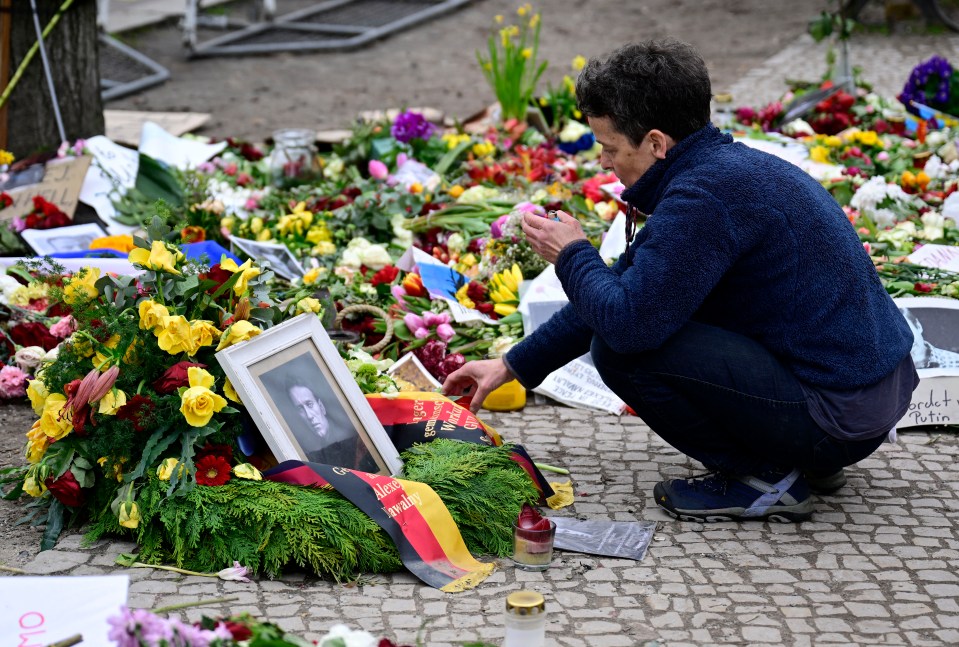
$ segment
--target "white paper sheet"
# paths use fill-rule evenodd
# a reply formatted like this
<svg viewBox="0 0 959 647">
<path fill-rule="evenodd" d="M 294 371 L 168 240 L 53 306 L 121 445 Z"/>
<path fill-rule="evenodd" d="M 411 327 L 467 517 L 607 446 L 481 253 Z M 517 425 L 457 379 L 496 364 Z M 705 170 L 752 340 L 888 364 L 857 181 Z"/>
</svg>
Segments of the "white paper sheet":
<svg viewBox="0 0 959 647">
<path fill-rule="evenodd" d="M 226 148 L 227 142 L 221 142 L 214 144 L 207 144 L 200 141 L 174 136 L 155 123 L 149 121 L 144 123 L 139 144 L 139 152 L 177 168 L 182 169 L 193 168 L 215 156 Z"/>
<path fill-rule="evenodd" d="M 540 386 L 534 389 L 534 392 L 546 395 L 568 406 L 596 410 L 619 415 L 625 410 L 625 403 L 604 384 L 597 371 L 591 364 L 582 358 L 578 358 L 549 375 Z"/>
<path fill-rule="evenodd" d="M 128 575 L 103 576 L 35 577 L 0 577 L 0 644 L 27 647 L 39 647 L 61 641 L 81 633 L 83 647 L 110 647 L 115 644 L 107 638 L 109 630 L 107 619 L 120 613 L 120 607 L 126 604 L 129 582 Z"/>
<path fill-rule="evenodd" d="M 116 180 L 118 191 L 122 194 L 135 185 L 139 160 L 137 151 L 118 145 L 102 135 L 86 140 L 85 149 L 94 156 L 94 162 L 89 168 L 80 192 L 80 201 L 94 208 L 101 219 L 105 223 L 110 234 L 122 234 L 134 232 L 138 227 L 121 224 L 114 219 L 116 213 L 111 196 Z"/>
</svg>

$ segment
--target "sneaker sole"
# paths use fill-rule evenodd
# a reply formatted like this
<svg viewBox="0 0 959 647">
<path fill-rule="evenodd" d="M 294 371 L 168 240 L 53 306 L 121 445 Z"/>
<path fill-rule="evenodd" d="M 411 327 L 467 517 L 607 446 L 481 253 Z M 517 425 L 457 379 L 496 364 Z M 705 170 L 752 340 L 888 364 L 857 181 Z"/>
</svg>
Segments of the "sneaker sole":
<svg viewBox="0 0 959 647">
<path fill-rule="evenodd" d="M 745 508 L 737 508 L 715 509 L 707 511 L 678 509 L 671 505 L 657 485 L 654 489 L 654 497 L 657 504 L 675 519 L 686 521 L 711 522 L 734 521 L 768 521 L 782 523 L 795 523 L 805 521 L 811 518 L 814 506 L 811 497 L 793 506 L 773 506 L 762 516 L 745 516 Z"/>
<path fill-rule="evenodd" d="M 821 478 L 817 478 L 806 476 L 807 482 L 811 492 L 821 495 L 829 495 L 835 493 L 847 484 L 847 479 L 844 471 L 841 470 L 833 475 Z"/>
</svg>

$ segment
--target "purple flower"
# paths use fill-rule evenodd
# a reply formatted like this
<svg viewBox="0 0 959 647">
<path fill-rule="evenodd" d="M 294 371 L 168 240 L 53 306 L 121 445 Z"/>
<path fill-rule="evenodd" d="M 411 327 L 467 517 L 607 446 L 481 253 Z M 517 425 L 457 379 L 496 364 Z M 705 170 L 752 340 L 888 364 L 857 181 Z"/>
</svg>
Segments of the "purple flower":
<svg viewBox="0 0 959 647">
<path fill-rule="evenodd" d="M 490 230 L 491 237 L 494 239 L 500 239 L 503 235 L 503 227 L 509 219 L 509 214 L 498 217 L 491 225 Z"/>
<path fill-rule="evenodd" d="M 116 643 L 117 647 L 138 647 L 142 644 L 153 645 L 159 644 L 161 640 L 169 640 L 172 636 L 172 630 L 169 622 L 163 618 L 143 609 L 130 609 L 123 605 L 120 609 L 120 615 L 108 617 L 108 623 L 110 627 L 108 638 Z"/>
<path fill-rule="evenodd" d="M 416 138 L 426 140 L 431 137 L 436 128 L 418 112 L 408 111 L 398 115 L 391 129 L 392 136 L 400 142 L 407 143 Z"/>
</svg>

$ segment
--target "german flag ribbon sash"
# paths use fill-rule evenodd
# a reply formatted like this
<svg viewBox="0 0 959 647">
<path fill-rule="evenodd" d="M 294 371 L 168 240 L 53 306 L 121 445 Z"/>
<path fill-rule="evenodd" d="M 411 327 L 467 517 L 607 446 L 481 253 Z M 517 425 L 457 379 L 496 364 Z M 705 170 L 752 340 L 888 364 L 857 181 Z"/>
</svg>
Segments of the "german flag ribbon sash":
<svg viewBox="0 0 959 647">
<path fill-rule="evenodd" d="M 478 562 L 469 552 L 451 515 L 437 494 L 426 484 L 316 463 L 285 461 L 263 475 L 271 480 L 306 486 L 331 486 L 365 513 L 390 535 L 406 568 L 425 583 L 446 592 L 457 592 L 475 587 L 493 572 L 494 564 Z"/>
</svg>

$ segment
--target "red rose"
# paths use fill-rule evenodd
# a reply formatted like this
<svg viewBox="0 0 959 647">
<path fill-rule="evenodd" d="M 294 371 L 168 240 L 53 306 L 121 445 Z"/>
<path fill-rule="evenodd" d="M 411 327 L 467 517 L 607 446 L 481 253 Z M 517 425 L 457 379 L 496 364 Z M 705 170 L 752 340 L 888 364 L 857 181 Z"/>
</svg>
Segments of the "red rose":
<svg viewBox="0 0 959 647">
<path fill-rule="evenodd" d="M 202 280 L 209 280 L 215 282 L 216 286 L 210 288 L 206 291 L 211 294 L 215 293 L 217 289 L 232 277 L 234 273 L 230 271 L 221 268 L 220 264 L 216 264 L 211 266 L 209 271 L 205 273 L 201 273 L 198 277 Z"/>
<path fill-rule="evenodd" d="M 915 292 L 928 293 L 932 292 L 936 285 L 932 283 L 916 282 L 914 285 Z"/>
<path fill-rule="evenodd" d="M 78 507 L 82 505 L 84 501 L 84 494 L 80 485 L 70 470 L 68 470 L 56 480 L 51 476 L 44 481 L 47 488 L 55 498 L 63 504 L 70 507 Z"/>
<path fill-rule="evenodd" d="M 116 415 L 117 419 L 132 421 L 135 431 L 140 432 L 145 430 L 148 419 L 156 407 L 155 403 L 147 396 L 136 394 L 128 402 L 117 410 Z"/>
<path fill-rule="evenodd" d="M 470 281 L 467 287 L 467 297 L 476 303 L 479 303 L 487 300 L 487 287 L 476 281 Z"/>
<path fill-rule="evenodd" d="M 5 192 L 0 192 L 0 209 L 7 208 L 13 204 L 13 200 L 11 196 Z"/>
<path fill-rule="evenodd" d="M 152 383 L 153 388 L 161 395 L 168 395 L 173 393 L 181 386 L 185 387 L 189 385 L 188 376 L 188 368 L 193 367 L 206 368 L 206 365 L 192 362 L 181 361 L 168 368 L 161 376 Z"/>
<path fill-rule="evenodd" d="M 395 279 L 399 272 L 399 269 L 391 265 L 387 265 L 373 275 L 371 283 L 374 287 L 380 284 L 390 284 Z"/>
<path fill-rule="evenodd" d="M 59 340 L 50 333 L 48 328 L 43 323 L 37 322 L 25 322 L 17 325 L 10 329 L 9 334 L 10 338 L 17 344 L 21 346 L 39 346 L 48 351 L 51 350 L 58 345 Z"/>
<path fill-rule="evenodd" d="M 236 621 L 228 620 L 223 623 L 228 631 L 230 632 L 234 641 L 241 642 L 250 639 L 253 635 L 251 630 L 247 625 Z"/>
<path fill-rule="evenodd" d="M 198 485 L 213 486 L 223 485 L 231 479 L 231 468 L 227 460 L 220 456 L 209 454 L 195 462 L 196 472 L 196 481 Z"/>
</svg>

